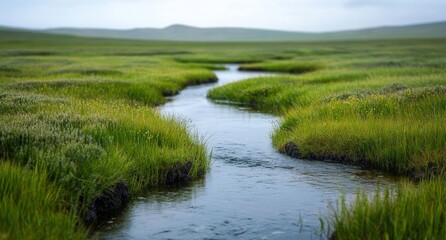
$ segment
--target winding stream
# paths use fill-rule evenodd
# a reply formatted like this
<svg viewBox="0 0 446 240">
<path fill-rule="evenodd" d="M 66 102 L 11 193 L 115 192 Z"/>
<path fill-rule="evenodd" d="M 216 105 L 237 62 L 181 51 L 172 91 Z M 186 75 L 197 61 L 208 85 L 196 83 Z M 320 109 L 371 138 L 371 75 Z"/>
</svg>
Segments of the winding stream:
<svg viewBox="0 0 446 240">
<path fill-rule="evenodd" d="M 278 153 L 271 145 L 270 134 L 278 118 L 274 116 L 249 110 L 241 107 L 216 104 L 206 98 L 207 91 L 213 87 L 247 78 L 261 75 L 266 73 L 239 72 L 236 65 L 229 65 L 226 71 L 215 71 L 219 79 L 218 83 L 189 87 L 159 109 L 164 114 L 173 114 L 184 119 L 190 119 L 190 126 L 207 139 L 208 148 L 212 153 L 212 166 L 205 178 L 180 187 L 163 187 L 152 190 L 131 202 L 123 214 L 100 226 L 99 231 L 101 239 L 317 239 L 321 238 L 319 218 L 325 215 L 330 204 L 335 204 L 341 193 L 351 195 L 360 188 L 366 191 L 373 191 L 378 183 L 387 184 L 391 182 L 381 173 L 339 164 L 294 159 Z"/>
</svg>

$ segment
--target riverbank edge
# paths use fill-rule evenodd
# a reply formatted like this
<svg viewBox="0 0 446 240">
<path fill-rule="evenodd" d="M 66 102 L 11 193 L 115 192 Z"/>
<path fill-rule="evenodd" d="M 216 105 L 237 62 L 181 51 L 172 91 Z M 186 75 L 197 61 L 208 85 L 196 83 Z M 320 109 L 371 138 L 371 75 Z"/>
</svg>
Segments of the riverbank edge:
<svg viewBox="0 0 446 240">
<path fill-rule="evenodd" d="M 117 212 L 125 208 L 132 198 L 131 194 L 131 190 L 128 184 L 124 180 L 120 179 L 110 187 L 103 190 L 102 193 L 87 204 L 87 209 L 81 218 L 82 222 L 87 226 L 91 226 L 100 219 L 105 219 L 112 214 Z M 177 164 L 172 167 L 161 171 L 166 173 L 162 175 L 164 179 L 160 179 L 163 184 L 160 185 L 168 185 L 178 183 L 186 183 L 193 179 L 189 174 L 194 162 L 188 160 L 181 164 Z M 203 79 L 194 79 L 182 86 L 180 90 L 173 92 L 163 92 L 163 97 L 172 97 L 177 95 L 186 88 L 192 86 L 196 86 L 204 84 L 214 83 L 218 81 L 218 78 L 213 71 L 213 76 Z M 201 169 L 198 174 L 198 178 L 202 177 L 206 173 L 206 169 Z"/>
<path fill-rule="evenodd" d="M 99 220 L 107 219 L 107 217 L 124 209 L 131 199 L 131 190 L 129 186 L 125 181 L 121 179 L 116 182 L 115 184 L 108 188 L 103 190 L 101 194 L 94 199 L 88 204 L 86 212 L 82 218 L 83 222 L 86 226 L 90 226 Z M 166 173 L 162 176 L 166 176 L 163 181 L 164 185 L 169 185 L 177 183 L 186 183 L 193 179 L 189 174 L 189 173 L 193 165 L 192 161 L 188 160 L 183 164 L 179 164 L 163 171 Z M 197 177 L 202 177 L 205 172 L 200 172 Z"/>
<path fill-rule="evenodd" d="M 419 182 L 430 179 L 437 176 L 441 175 L 445 171 L 445 167 L 441 168 L 431 165 L 424 171 L 418 171 L 414 169 L 402 174 L 398 174 L 393 171 L 389 170 L 388 171 L 375 167 L 369 160 L 365 159 L 355 160 L 345 155 L 334 154 L 328 153 L 324 154 L 310 153 L 304 156 L 295 142 L 289 141 L 284 145 L 280 147 L 276 147 L 279 153 L 298 159 L 304 160 L 308 160 L 326 162 L 340 163 L 340 164 L 356 166 L 366 169 L 383 171 L 390 174 L 393 174 L 399 177 L 406 177 L 410 180 L 414 182 Z"/>
<path fill-rule="evenodd" d="M 425 184 L 429 184 L 435 181 L 436 178 L 440 179 L 446 174 L 446 166 L 444 165 L 435 166 L 434 164 L 430 164 L 424 169 L 410 169 L 404 172 L 397 173 L 395 170 L 389 169 L 383 169 L 375 165 L 370 161 L 366 159 L 352 159 L 345 155 L 339 155 L 331 153 L 326 154 L 310 153 L 302 154 L 296 143 L 292 141 L 289 141 L 284 144 L 279 146 L 275 145 L 274 148 L 280 153 L 301 160 L 328 162 L 360 167 L 369 170 L 378 170 L 388 174 L 394 175 L 395 177 L 407 179 L 409 184 L 414 184 L 411 186 L 416 186 Z M 271 113 L 260 107 L 255 104 L 244 102 L 239 102 L 236 104 L 245 106 L 266 113 Z M 336 227 L 333 226 L 335 231 L 328 231 L 326 237 L 331 240 L 340 239 L 336 231 Z M 324 222 L 331 226 L 333 219 L 326 219 Z M 220 101 L 223 104 L 232 104 L 232 102 L 226 100 L 226 102 Z M 274 73 L 270 71 L 264 71 L 264 69 L 255 69 L 258 71 Z M 282 114 L 277 112 L 272 112 L 272 114 L 281 116 Z M 208 97 L 216 102 L 220 100 L 216 98 L 212 98 L 208 96 Z M 380 203 L 384 204 L 384 200 L 380 199 Z M 403 188 L 401 191 L 407 191 L 407 188 Z M 351 211 L 352 205 L 350 207 L 347 211 Z M 359 216 L 350 216 L 354 218 Z M 388 200 L 386 203 L 391 204 Z M 395 199 L 396 202 L 399 199 Z"/>
<path fill-rule="evenodd" d="M 376 166 L 366 159 L 352 159 L 345 155 L 333 154 L 329 153 L 325 154 L 311 153 L 303 156 L 296 143 L 292 141 L 288 141 L 282 146 L 273 146 L 279 153 L 284 154 L 297 159 L 318 161 L 325 162 L 331 162 L 348 165 L 357 166 L 366 169 L 373 170 L 377 170 L 400 177 L 405 177 L 414 182 L 419 182 L 424 180 L 428 180 L 435 177 L 444 175 L 446 172 L 446 164 L 439 167 L 431 164 L 425 169 L 421 171 L 416 169 L 411 169 L 403 173 L 398 173 L 391 169 L 383 169 Z M 238 71 L 255 72 L 278 74 L 302 74 L 318 70 L 318 68 L 302 72 L 290 72 L 285 69 L 269 70 L 262 66 L 250 66 L 257 64 L 262 64 L 262 62 L 253 62 L 255 63 L 244 64 L 240 64 L 236 67 Z M 212 98 L 208 93 L 207 97 L 216 103 L 220 104 L 242 106 L 264 113 L 271 114 L 278 116 L 283 116 L 283 112 L 269 111 L 257 103 L 233 101 L 225 99 Z"/>
</svg>

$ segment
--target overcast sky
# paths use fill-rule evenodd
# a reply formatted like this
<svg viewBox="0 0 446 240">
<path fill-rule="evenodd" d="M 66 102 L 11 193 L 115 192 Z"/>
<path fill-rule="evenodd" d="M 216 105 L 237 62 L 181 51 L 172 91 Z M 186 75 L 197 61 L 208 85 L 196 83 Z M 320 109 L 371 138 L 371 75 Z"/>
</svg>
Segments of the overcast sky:
<svg viewBox="0 0 446 240">
<path fill-rule="evenodd" d="M 298 31 L 330 31 L 389 25 L 399 25 L 446 20 L 446 0 L 0 0 L 0 25 L 33 28 L 68 27 L 93 27 L 110 28 L 163 27 L 177 23 L 202 27 L 230 26 L 289 30 Z"/>
</svg>

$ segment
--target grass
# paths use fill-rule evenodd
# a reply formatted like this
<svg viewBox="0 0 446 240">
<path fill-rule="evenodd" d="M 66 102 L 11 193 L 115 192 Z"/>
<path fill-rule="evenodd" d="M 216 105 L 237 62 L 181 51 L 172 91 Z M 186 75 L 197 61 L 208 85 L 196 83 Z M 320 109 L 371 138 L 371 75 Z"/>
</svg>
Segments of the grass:
<svg viewBox="0 0 446 240">
<path fill-rule="evenodd" d="M 239 70 L 246 71 L 259 71 L 278 72 L 282 72 L 296 74 L 309 72 L 318 70 L 324 67 L 321 64 L 304 62 L 292 61 L 291 60 L 285 61 L 279 61 L 274 61 L 256 63 L 244 64 L 240 65 Z"/>
<path fill-rule="evenodd" d="M 129 183 L 133 192 L 138 192 L 148 186 L 163 183 L 166 170 L 179 163 L 194 162 L 190 177 L 197 177 L 199 171 L 203 171 L 208 167 L 205 149 L 197 137 L 193 138 L 189 137 L 186 126 L 173 119 L 160 116 L 156 111 L 146 107 L 130 106 L 124 102 L 118 102 L 86 100 L 69 100 L 48 97 L 42 95 L 15 93 L 3 93 L 1 97 L 1 109 L 9 114 L 0 116 L 0 121 L 7 124 L 1 124 L 0 131 L 2 158 L 18 163 L 26 168 L 34 169 L 39 166 L 45 169 L 45 174 L 65 191 L 72 193 L 69 200 L 73 207 L 82 199 L 88 203 L 104 189 L 121 179 Z"/>
<path fill-rule="evenodd" d="M 446 88 L 442 86 L 428 87 L 411 88 L 388 93 L 362 93 L 359 98 L 355 95 L 342 95 L 328 100 L 317 107 L 314 106 L 294 109 L 287 117 L 281 126 L 274 134 L 273 141 L 276 146 L 283 146 L 290 141 L 294 142 L 299 148 L 302 158 L 322 159 L 331 159 L 335 158 L 368 164 L 376 168 L 402 175 L 427 172 L 431 168 L 442 170 L 446 161 L 444 153 L 446 146 L 446 132 L 443 127 L 446 123 L 444 116 L 446 112 Z"/>
<path fill-rule="evenodd" d="M 273 145 L 283 152 L 287 152 L 286 148 L 291 142 L 297 147 L 299 158 L 328 159 L 368 166 L 403 175 L 411 174 L 420 175 L 435 168 L 439 172 L 444 172 L 445 161 L 446 137 L 444 114 L 446 106 L 445 97 L 446 73 L 444 69 L 446 59 L 443 54 L 446 50 L 440 41 L 428 46 L 426 42 L 409 42 L 382 43 L 378 46 L 371 43 L 363 45 L 363 52 L 358 52 L 356 46 L 343 45 L 343 51 L 316 51 L 317 47 L 307 49 L 310 54 L 299 54 L 292 60 L 271 60 L 255 64 L 246 64 L 254 70 L 269 70 L 289 72 L 290 66 L 312 65 L 316 62 L 321 66 L 299 75 L 281 75 L 256 78 L 230 84 L 211 90 L 208 95 L 210 98 L 247 104 L 266 112 L 282 115 L 283 119 L 273 135 Z M 337 50 L 336 44 L 325 45 Z"/>
<path fill-rule="evenodd" d="M 0 176 L 2 189 L 0 213 L 0 238 L 14 239 L 33 238 L 85 238 L 85 230 L 80 222 L 88 203 L 120 179 L 126 181 L 134 194 L 152 185 L 163 184 L 168 169 L 190 161 L 194 163 L 189 175 L 199 177 L 209 167 L 203 140 L 190 133 L 188 127 L 179 120 L 161 116 L 153 107 L 165 103 L 167 98 L 189 85 L 217 81 L 211 70 L 224 68 L 218 63 L 243 63 L 243 69 L 292 73 L 247 80 L 223 86 L 208 92 L 211 98 L 243 103 L 284 117 L 273 135 L 273 144 L 282 151 L 289 142 L 295 144 L 301 157 L 316 158 L 334 158 L 358 163 L 401 174 L 444 175 L 445 157 L 445 121 L 446 47 L 444 39 L 352 42 L 286 43 L 203 43 L 161 42 L 82 38 L 2 30 L 0 35 Z M 435 189 L 425 184 L 400 189 L 407 192 L 432 193 L 431 203 L 438 204 Z M 353 206 L 352 215 L 346 215 L 346 208 L 337 216 L 348 216 L 351 221 L 363 221 L 363 215 L 355 213 Z M 388 204 L 408 204 L 398 198 L 402 193 L 391 200 Z M 337 228 L 346 219 L 338 217 L 333 226 Z M 438 207 L 434 215 L 442 216 L 445 211 Z M 373 203 L 357 201 L 359 206 L 366 207 Z M 348 236 L 365 236 L 359 231 Z M 444 184 L 434 183 L 442 191 Z M 337 237 L 342 239 L 343 233 L 336 231 Z"/>
<path fill-rule="evenodd" d="M 216 81 L 216 77 L 209 69 L 220 67 L 207 64 L 183 64 L 162 56 L 136 55 L 132 52 L 147 52 L 144 48 L 130 50 L 132 54 L 122 54 L 123 49 L 132 49 L 131 43 L 121 46 L 121 42 L 38 35 L 7 35 L 1 41 L 10 37 L 16 41 L 0 44 L 0 156 L 1 214 L 0 239 L 53 239 L 86 238 L 86 230 L 83 226 L 82 219 L 89 203 L 121 179 L 128 184 L 133 195 L 155 185 L 164 184 L 169 170 L 183 164 L 193 163 L 188 176 L 194 179 L 204 174 L 209 166 L 208 157 L 203 141 L 189 131 L 188 126 L 179 119 L 161 116 L 153 107 L 166 102 L 165 96 L 171 96 L 189 85 Z M 104 45 L 111 44 L 105 51 Z M 56 41 L 52 46 L 47 44 Z"/>
<path fill-rule="evenodd" d="M 373 196 L 369 196 L 362 192 L 356 195 L 356 199 L 352 205 L 347 205 L 344 199 L 332 213 L 331 222 L 328 223 L 330 227 L 335 229 L 333 236 L 334 239 L 410 239 L 443 239 L 446 235 L 446 225 L 445 221 L 446 215 L 446 192 L 444 187 L 445 183 L 444 180 L 436 179 L 435 180 L 424 182 L 417 186 L 407 183 L 394 190 L 387 189 L 382 191 L 377 190 Z"/>
<path fill-rule="evenodd" d="M 273 144 L 281 152 L 300 158 L 320 160 L 333 160 L 344 163 L 362 165 L 425 181 L 418 185 L 408 184 L 394 190 L 379 190 L 371 197 L 360 192 L 350 207 L 343 199 L 340 206 L 332 211 L 327 234 L 334 230 L 334 239 L 445 239 L 445 186 L 444 179 L 446 171 L 446 76 L 445 40 L 433 41 L 405 41 L 365 43 L 360 48 L 355 44 L 328 44 L 324 46 L 302 47 L 292 60 L 275 60 L 245 65 L 254 70 L 265 70 L 289 73 L 291 64 L 317 63 L 325 67 L 297 72 L 301 75 L 282 75 L 262 77 L 229 84 L 212 90 L 208 94 L 209 98 L 242 103 L 263 111 L 283 116 L 272 136 Z"/>
<path fill-rule="evenodd" d="M 84 239 L 87 237 L 84 231 L 78 227 L 78 219 L 75 213 L 66 208 L 67 207 L 64 203 L 64 192 L 49 180 L 46 175 L 36 170 L 29 170 L 8 162 L 0 162 L 0 198 L 0 239 Z"/>
</svg>

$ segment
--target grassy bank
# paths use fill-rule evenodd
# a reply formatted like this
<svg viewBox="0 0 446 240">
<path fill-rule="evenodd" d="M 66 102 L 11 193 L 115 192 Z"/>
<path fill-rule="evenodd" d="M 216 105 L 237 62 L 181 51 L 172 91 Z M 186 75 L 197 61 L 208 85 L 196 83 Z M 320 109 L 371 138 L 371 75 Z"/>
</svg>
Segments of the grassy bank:
<svg viewBox="0 0 446 240">
<path fill-rule="evenodd" d="M 111 189 L 117 181 L 124 181 L 128 186 L 132 195 L 150 187 L 170 181 L 168 173 L 180 166 L 192 164 L 187 176 L 194 178 L 204 174 L 209 164 L 204 142 L 189 132 L 188 126 L 180 120 L 160 115 L 153 107 L 166 102 L 165 96 L 170 96 L 189 85 L 217 81 L 215 76 L 209 69 L 214 65 L 178 63 L 164 56 L 172 54 L 169 49 L 160 43 L 155 48 L 149 43 L 74 38 L 23 33 L 15 34 L 2 32 L 0 51 L 0 183 L 2 189 L 0 211 L 0 239 L 85 239 L 86 235 L 83 219 L 89 214 L 89 205 L 107 189 Z"/>
<path fill-rule="evenodd" d="M 354 45 L 350 47 L 344 45 L 344 50 L 328 54 L 314 50 L 315 54 L 298 55 L 292 60 L 279 60 L 245 65 L 255 70 L 269 70 L 289 72 L 291 67 L 312 66 L 316 63 L 324 67 L 312 69 L 306 73 L 297 75 L 283 75 L 255 78 L 223 86 L 212 90 L 209 94 L 209 98 L 244 103 L 264 111 L 282 115 L 283 120 L 273 135 L 273 143 L 280 150 L 300 158 L 315 159 L 328 159 L 368 166 L 403 175 L 412 174 L 421 175 L 433 170 L 441 173 L 445 165 L 446 133 L 444 116 L 446 107 L 445 99 L 446 71 L 445 47 L 442 41 L 434 42 L 412 42 L 408 41 L 365 45 L 362 53 Z M 334 45 L 333 49 L 339 48 Z"/>
<path fill-rule="evenodd" d="M 283 117 L 272 136 L 274 146 L 280 151 L 294 157 L 317 160 L 328 160 L 370 167 L 425 181 L 418 185 L 409 184 L 400 187 L 395 191 L 377 190 L 373 197 L 360 193 L 350 207 L 343 200 L 338 208 L 333 210 L 329 223 L 330 228 L 335 230 L 334 239 L 444 239 L 445 212 L 446 128 L 446 75 L 445 40 L 433 41 L 401 41 L 363 44 L 361 52 L 355 44 L 327 44 L 324 48 L 317 46 L 299 49 L 309 54 L 296 54 L 293 59 L 270 61 L 254 64 L 241 65 L 248 70 L 291 72 L 290 65 L 298 66 L 317 63 L 325 67 L 303 71 L 295 71 L 298 75 L 283 75 L 255 78 L 223 86 L 209 92 L 209 98 L 243 103 L 263 111 L 279 115 Z M 429 181 L 434 176 L 439 179 Z"/>
</svg>

